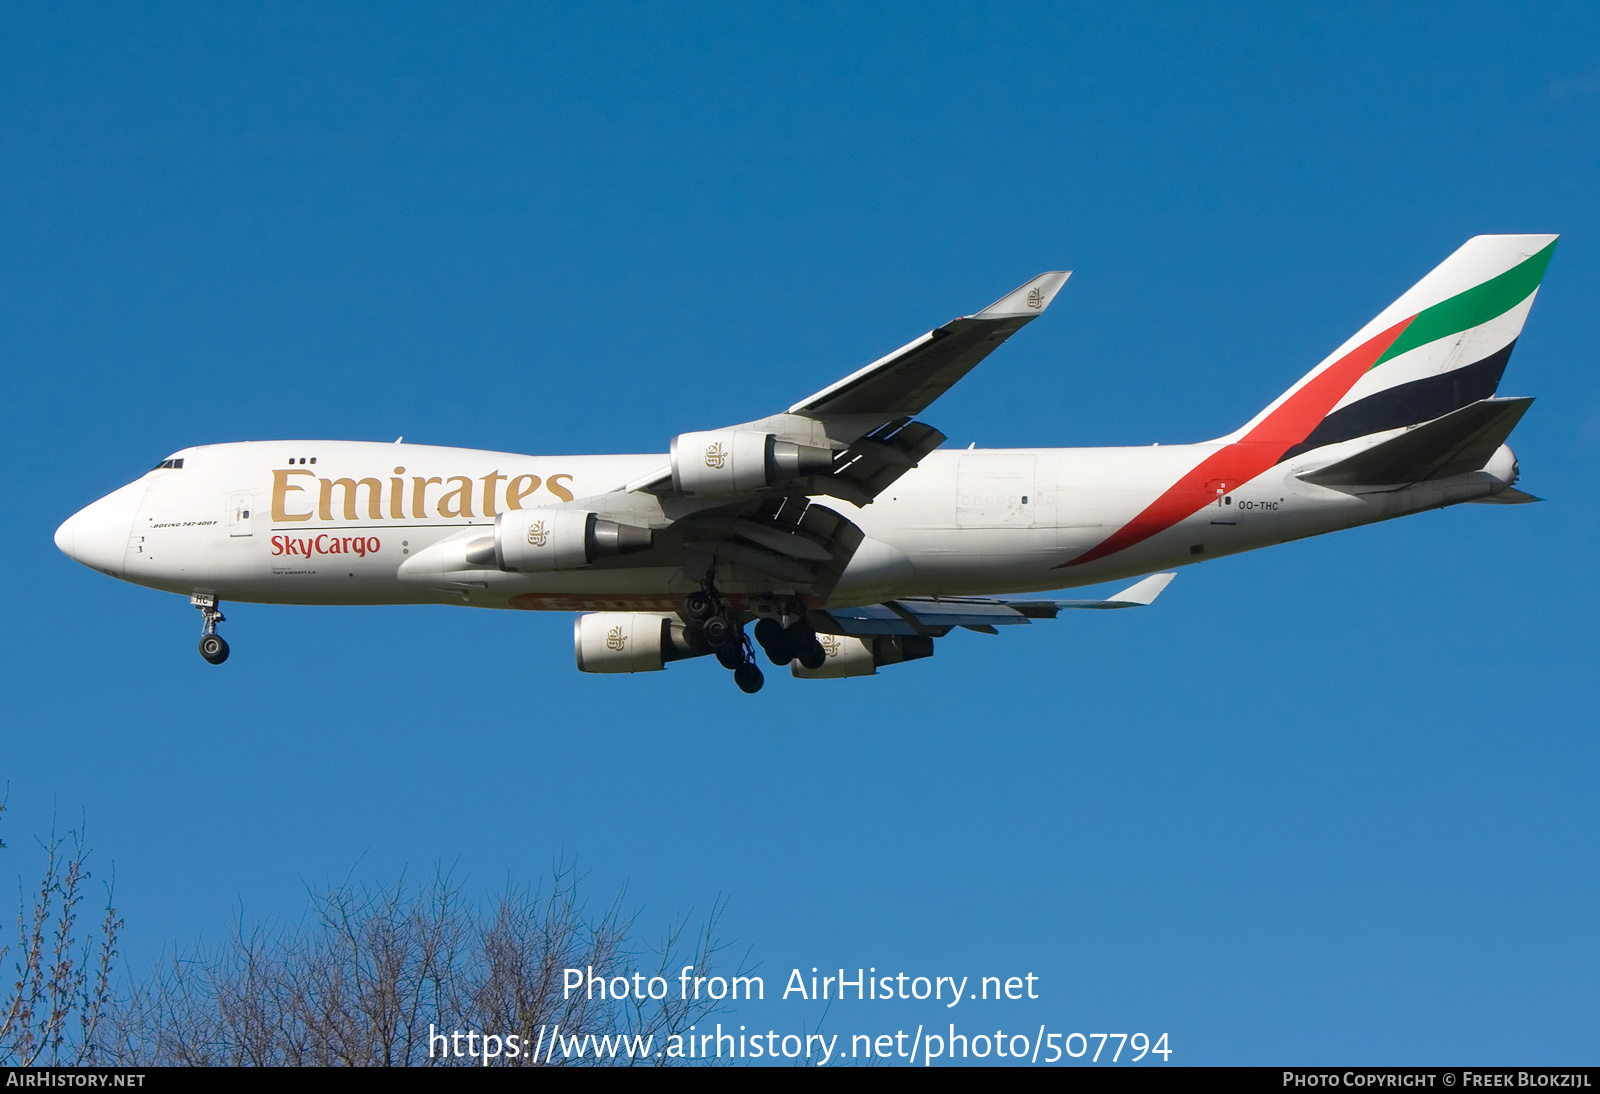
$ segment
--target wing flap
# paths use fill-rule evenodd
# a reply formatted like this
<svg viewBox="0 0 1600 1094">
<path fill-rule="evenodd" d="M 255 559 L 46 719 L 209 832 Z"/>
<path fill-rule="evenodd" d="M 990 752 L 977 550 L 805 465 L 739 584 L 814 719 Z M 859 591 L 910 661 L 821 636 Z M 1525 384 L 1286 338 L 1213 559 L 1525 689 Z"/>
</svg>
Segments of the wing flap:
<svg viewBox="0 0 1600 1094">
<path fill-rule="evenodd" d="M 920 633 L 916 627 L 893 610 L 883 605 L 865 605 L 811 613 L 813 617 L 820 616 L 831 626 L 817 628 L 826 632 L 858 636 L 908 636 Z"/>
<path fill-rule="evenodd" d="M 901 418 L 886 424 L 858 439 L 835 457 L 833 469 L 827 475 L 815 476 L 808 480 L 808 490 L 837 497 L 859 506 L 870 504 L 879 494 L 947 439 L 943 433 L 926 424 Z"/>
<path fill-rule="evenodd" d="M 695 513 L 676 522 L 670 528 L 683 539 L 674 540 L 664 534 L 657 541 L 663 550 L 680 550 L 686 578 L 696 582 L 706 580 L 716 568 L 728 563 L 760 573 L 781 585 L 799 588 L 814 595 L 825 596 L 835 586 L 864 538 L 861 529 L 839 512 L 803 497 L 781 496 L 736 503 Z"/>
<path fill-rule="evenodd" d="M 926 628 L 962 626 L 995 626 L 1029 624 L 1029 618 L 1002 601 L 978 598 L 966 599 L 933 599 L 907 598 L 891 602 L 892 606 L 898 608 L 918 624 Z"/>
<path fill-rule="evenodd" d="M 988 633 L 1001 626 L 1029 624 L 1035 619 L 1053 619 L 1061 609 L 1111 609 L 1146 606 L 1154 601 L 1176 575 L 1161 573 L 1150 576 L 1105 600 L 1055 600 L 967 597 L 945 598 L 902 598 L 881 604 L 836 608 L 812 613 L 813 618 L 831 624 L 831 632 L 852 635 L 943 635 L 956 626 Z"/>
</svg>

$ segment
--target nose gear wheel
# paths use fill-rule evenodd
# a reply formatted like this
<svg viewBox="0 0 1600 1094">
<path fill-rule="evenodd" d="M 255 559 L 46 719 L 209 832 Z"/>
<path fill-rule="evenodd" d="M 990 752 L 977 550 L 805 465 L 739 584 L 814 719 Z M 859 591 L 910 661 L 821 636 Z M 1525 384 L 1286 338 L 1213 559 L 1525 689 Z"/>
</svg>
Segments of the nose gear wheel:
<svg viewBox="0 0 1600 1094">
<path fill-rule="evenodd" d="M 199 642 L 199 653 L 210 664 L 217 665 L 226 661 L 230 652 L 229 647 L 225 640 L 219 635 L 211 634 L 201 638 Z"/>
<path fill-rule="evenodd" d="M 216 631 L 217 624 L 225 622 L 225 618 L 218 608 L 218 601 L 214 595 L 206 594 L 196 594 L 191 596 L 191 604 L 202 612 L 202 634 L 198 648 L 203 659 L 214 665 L 219 665 L 226 661 L 230 652 L 228 644 Z"/>
</svg>

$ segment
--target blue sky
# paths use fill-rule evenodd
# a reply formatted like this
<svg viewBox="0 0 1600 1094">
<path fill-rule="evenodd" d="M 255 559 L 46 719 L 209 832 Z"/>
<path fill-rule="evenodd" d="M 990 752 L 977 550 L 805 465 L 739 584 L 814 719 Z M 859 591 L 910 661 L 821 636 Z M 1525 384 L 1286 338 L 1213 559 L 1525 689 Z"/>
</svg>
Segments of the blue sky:
<svg viewBox="0 0 1600 1094">
<path fill-rule="evenodd" d="M 114 863 L 130 968 L 247 918 L 297 916 L 308 884 L 452 864 L 483 892 L 575 857 L 598 900 L 625 884 L 646 925 L 728 899 L 722 931 L 778 984 L 794 966 L 1041 976 L 1041 998 L 984 1013 L 1004 1027 L 1169 1032 L 1177 1063 L 1592 1063 L 1600 1040 L 1594 567 L 1600 403 L 1594 379 L 1600 28 L 1587 5 L 1078 7 L 650 5 L 564 6 L 273 6 L 7 7 L 0 21 L 0 395 L 9 497 L 0 518 L 12 583 L 0 646 L 0 776 L 11 793 L 0 878 L 33 872 L 29 834 L 85 814 L 102 873 Z M 664 451 L 670 435 L 767 414 L 1046 268 L 1077 271 L 1053 308 L 924 415 L 960 446 L 1142 444 L 1203 439 L 1237 427 L 1471 234 L 1564 233 L 1501 393 L 1541 397 L 1512 440 L 1537 507 L 1466 506 L 1185 569 L 1156 607 L 943 642 L 937 657 L 855 682 L 770 681 L 753 700 L 701 661 L 623 680 L 574 671 L 568 617 L 426 608 L 228 608 L 232 660 L 215 670 L 196 657 L 197 615 L 179 598 L 114 582 L 59 555 L 50 534 L 67 515 L 185 445 L 238 439 L 350 437 L 542 452 Z M 901 1006 L 834 1008 L 827 1024 L 846 1035 L 942 1018 Z M 793 1029 L 817 1016 L 774 1002 L 748 1020 Z"/>
</svg>

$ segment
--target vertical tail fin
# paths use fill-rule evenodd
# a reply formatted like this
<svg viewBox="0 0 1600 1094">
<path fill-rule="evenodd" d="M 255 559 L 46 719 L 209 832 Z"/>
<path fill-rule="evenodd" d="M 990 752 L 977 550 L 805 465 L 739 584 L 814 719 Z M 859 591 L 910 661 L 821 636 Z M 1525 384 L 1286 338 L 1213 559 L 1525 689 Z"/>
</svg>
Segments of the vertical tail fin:
<svg viewBox="0 0 1600 1094">
<path fill-rule="evenodd" d="M 1430 421 L 1494 394 L 1556 244 L 1555 235 L 1486 235 L 1472 238 L 1247 424 L 1222 440 L 1282 446 L 1280 460 L 1329 444 Z"/>
</svg>

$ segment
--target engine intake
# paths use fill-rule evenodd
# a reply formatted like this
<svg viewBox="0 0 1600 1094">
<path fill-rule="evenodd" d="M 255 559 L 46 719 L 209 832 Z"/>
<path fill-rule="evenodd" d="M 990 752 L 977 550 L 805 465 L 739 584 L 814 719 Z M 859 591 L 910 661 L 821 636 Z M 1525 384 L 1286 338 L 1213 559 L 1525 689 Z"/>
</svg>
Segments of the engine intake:
<svg viewBox="0 0 1600 1094">
<path fill-rule="evenodd" d="M 588 565 L 597 560 L 647 550 L 653 543 L 653 530 L 604 519 L 593 512 L 569 509 L 529 509 L 502 513 L 496 519 L 493 547 L 495 563 L 502 571 L 528 573 L 570 569 Z"/>
<path fill-rule="evenodd" d="M 721 430 L 680 434 L 671 441 L 671 465 L 674 488 L 685 495 L 722 496 L 756 491 L 779 483 L 826 472 L 832 468 L 833 454 L 829 449 L 778 440 L 774 435 L 744 430 Z"/>
<path fill-rule="evenodd" d="M 667 662 L 697 656 L 708 652 L 685 626 L 673 616 L 650 613 L 597 612 L 578 615 L 574 625 L 574 644 L 576 664 L 580 671 L 595 673 L 630 673 L 662 670 Z"/>
</svg>

